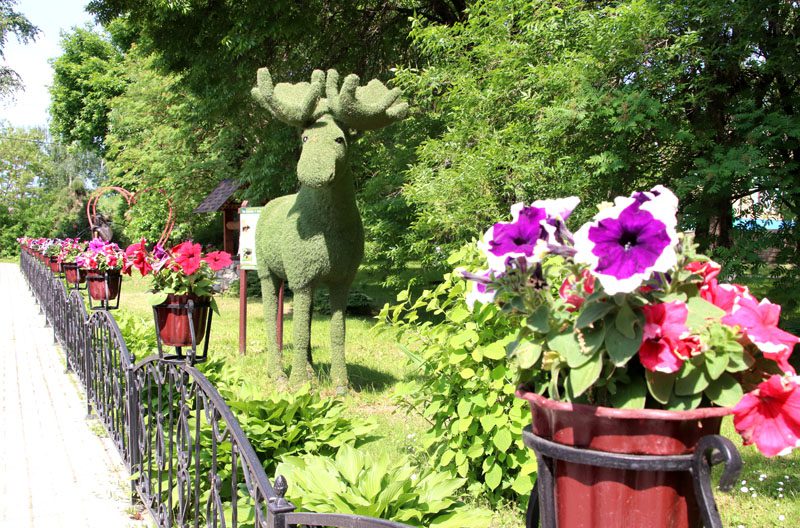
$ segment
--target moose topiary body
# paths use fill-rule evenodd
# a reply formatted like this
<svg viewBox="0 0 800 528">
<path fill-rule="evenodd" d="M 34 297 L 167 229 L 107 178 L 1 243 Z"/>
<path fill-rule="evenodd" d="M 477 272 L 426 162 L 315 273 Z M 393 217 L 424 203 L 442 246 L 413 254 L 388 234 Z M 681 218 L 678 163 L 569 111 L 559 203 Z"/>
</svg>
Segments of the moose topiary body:
<svg viewBox="0 0 800 528">
<path fill-rule="evenodd" d="M 345 358 L 345 311 L 350 288 L 362 258 L 364 245 L 363 228 L 356 202 L 354 186 L 347 162 L 347 130 L 372 130 L 381 128 L 405 117 L 408 107 L 407 103 L 399 101 L 400 89 L 389 90 L 377 79 L 360 88 L 358 75 L 348 75 L 339 88 L 339 76 L 335 70 L 314 70 L 310 83 L 274 84 L 267 69 L 261 68 L 251 95 L 280 121 L 302 129 L 302 150 L 296 170 L 300 188 L 297 194 L 284 196 L 269 202 L 262 212 L 256 228 L 256 255 L 261 283 L 267 332 L 268 372 L 283 375 L 281 351 L 276 344 L 278 293 L 284 280 L 293 291 L 293 335 L 294 353 L 289 383 L 296 388 L 308 378 L 307 352 L 310 348 L 311 309 L 314 290 L 323 285 L 329 288 L 331 312 L 331 377 L 338 391 L 346 390 L 348 382 Z"/>
</svg>

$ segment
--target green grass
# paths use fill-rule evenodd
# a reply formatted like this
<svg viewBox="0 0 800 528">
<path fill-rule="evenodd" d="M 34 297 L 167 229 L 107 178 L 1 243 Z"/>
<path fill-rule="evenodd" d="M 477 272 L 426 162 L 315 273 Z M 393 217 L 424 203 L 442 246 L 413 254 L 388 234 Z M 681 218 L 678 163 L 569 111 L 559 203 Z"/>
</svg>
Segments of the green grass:
<svg viewBox="0 0 800 528">
<path fill-rule="evenodd" d="M 366 448 L 377 454 L 387 451 L 412 452 L 420 435 L 428 426 L 424 419 L 396 406 L 391 398 L 395 385 L 411 374 L 401 348 L 387 336 L 373 331 L 374 320 L 370 318 L 347 316 L 347 360 L 352 389 L 344 398 L 349 414 L 373 417 L 379 425 L 381 440 L 367 444 Z M 723 425 L 723 434 L 734 441 L 741 451 L 745 464 L 742 475 L 731 493 L 715 492 L 724 526 L 734 528 L 793 527 L 800 524 L 800 451 L 790 456 L 766 459 L 752 447 L 743 447 L 728 418 Z M 264 322 L 260 298 L 248 301 L 247 354 L 238 354 L 238 298 L 224 295 L 217 298 L 222 315 L 214 315 L 209 352 L 211 357 L 225 359 L 226 363 L 244 376 L 252 389 L 267 394 L 274 389 L 266 370 Z M 328 376 L 330 354 L 328 316 L 315 315 L 312 324 L 312 351 L 316 371 L 315 389 L 324 395 L 333 395 L 334 389 Z M 152 310 L 147 299 L 147 279 L 126 277 L 123 285 L 121 303 L 122 308 L 148 321 L 152 320 Z M 519 528 L 524 522 L 524 513 L 511 504 L 497 509 L 491 528 Z M 289 312 L 285 318 L 284 338 L 285 342 L 284 359 L 288 371 L 292 351 L 291 316 Z M 375 299 L 390 300 L 384 292 L 382 296 L 360 289 Z M 370 279 L 375 271 L 369 271 L 361 279 Z M 477 499 L 476 506 L 486 506 Z M 717 479 L 721 470 L 716 468 Z M 292 303 L 287 302 L 288 312 Z"/>
</svg>

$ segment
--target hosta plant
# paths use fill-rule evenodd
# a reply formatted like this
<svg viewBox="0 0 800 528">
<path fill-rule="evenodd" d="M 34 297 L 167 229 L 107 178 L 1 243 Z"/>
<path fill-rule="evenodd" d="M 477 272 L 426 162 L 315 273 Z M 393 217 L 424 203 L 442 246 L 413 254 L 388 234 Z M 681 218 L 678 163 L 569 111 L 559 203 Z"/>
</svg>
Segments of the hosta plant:
<svg viewBox="0 0 800 528">
<path fill-rule="evenodd" d="M 407 457 L 385 453 L 377 458 L 349 445 L 342 445 L 334 457 L 310 455 L 295 457 L 284 457 L 276 470 L 276 475 L 283 475 L 289 483 L 287 497 L 302 511 L 341 513 L 383 518 L 415 526 L 443 528 L 483 528 L 489 525 L 490 515 L 487 511 L 468 508 L 453 498 L 464 483 L 463 479 L 455 478 L 429 464 L 419 467 L 412 466 Z"/>
<path fill-rule="evenodd" d="M 753 443 L 767 456 L 786 453 L 800 444 L 800 380 L 788 360 L 799 338 L 778 328 L 780 306 L 754 297 L 745 286 L 720 282 L 720 267 L 697 251 L 690 235 L 676 231 L 678 200 L 671 191 L 660 185 L 649 191 L 616 198 L 613 204 L 602 204 L 594 218 L 572 233 L 565 224 L 578 199 L 543 200 L 512 206 L 512 220 L 493 224 L 479 244 L 488 264 L 485 270 L 461 273 L 474 282 L 468 302 L 497 305 L 516 328 L 515 338 L 508 346 L 509 359 L 519 367 L 521 384 L 552 399 L 621 408 L 647 408 L 682 410 L 715 405 L 733 407 L 735 427 L 747 443 Z"/>
</svg>

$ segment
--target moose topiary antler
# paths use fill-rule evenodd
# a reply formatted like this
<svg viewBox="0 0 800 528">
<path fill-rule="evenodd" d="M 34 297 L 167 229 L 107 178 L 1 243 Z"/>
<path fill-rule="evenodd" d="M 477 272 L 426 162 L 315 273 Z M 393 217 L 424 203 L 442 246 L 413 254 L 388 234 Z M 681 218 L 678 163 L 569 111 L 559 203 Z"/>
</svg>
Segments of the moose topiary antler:
<svg viewBox="0 0 800 528">
<path fill-rule="evenodd" d="M 270 74 L 267 68 L 260 68 L 257 73 L 257 86 L 252 89 L 251 93 L 258 103 L 269 110 L 277 119 L 292 126 L 301 127 L 312 123 L 327 111 L 327 103 L 322 98 L 325 87 L 325 73 L 319 69 L 313 71 L 310 83 L 302 82 L 293 84 L 281 83 L 274 85 Z"/>
<path fill-rule="evenodd" d="M 346 76 L 340 90 L 338 86 L 339 76 L 335 70 L 328 70 L 327 74 L 326 91 L 328 109 L 335 119 L 349 127 L 358 130 L 373 130 L 382 128 L 394 122 L 402 119 L 407 115 L 408 103 L 399 100 L 402 92 L 399 88 L 389 89 L 381 82 L 376 79 L 371 80 L 366 86 L 359 86 L 360 79 L 356 74 Z"/>
</svg>

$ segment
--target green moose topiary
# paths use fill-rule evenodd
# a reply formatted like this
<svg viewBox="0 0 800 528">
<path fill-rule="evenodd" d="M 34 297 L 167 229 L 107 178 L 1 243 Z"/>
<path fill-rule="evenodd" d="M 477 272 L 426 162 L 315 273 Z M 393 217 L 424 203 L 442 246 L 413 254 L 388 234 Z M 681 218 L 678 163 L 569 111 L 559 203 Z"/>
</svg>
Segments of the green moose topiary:
<svg viewBox="0 0 800 528">
<path fill-rule="evenodd" d="M 359 86 L 359 77 L 352 74 L 347 76 L 339 88 L 339 74 L 334 70 L 314 70 L 310 82 L 273 84 L 269 71 L 262 67 L 257 73 L 257 86 L 252 91 L 253 97 L 280 121 L 302 129 L 302 149 L 296 173 L 301 186 L 297 194 L 284 196 L 269 202 L 263 210 L 256 228 L 256 253 L 267 327 L 268 372 L 283 375 L 281 353 L 276 344 L 278 291 L 285 280 L 294 293 L 293 310 L 294 354 L 289 384 L 297 388 L 308 378 L 307 352 L 310 348 L 311 312 L 314 289 L 321 285 L 327 286 L 330 293 L 331 317 L 331 376 L 338 391 L 345 391 L 348 383 L 345 359 L 345 311 L 349 290 L 363 256 L 363 228 L 356 203 L 354 186 L 347 162 L 347 130 L 372 130 L 381 128 L 405 117 L 409 105 L 399 100 L 401 94 L 399 89 L 390 90 L 378 80 L 372 80 L 365 86 Z"/>
</svg>

